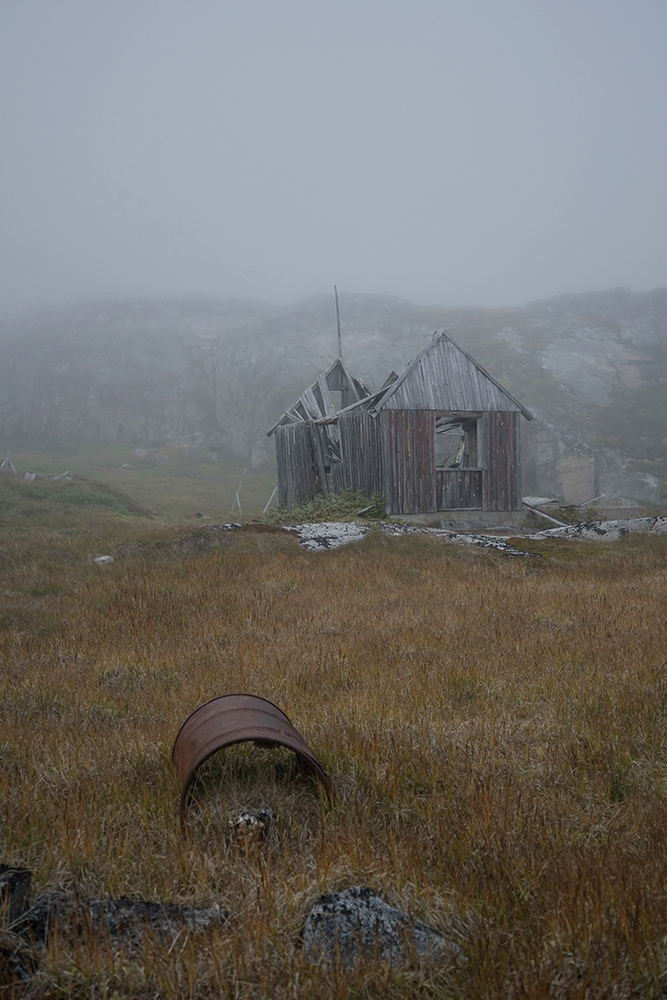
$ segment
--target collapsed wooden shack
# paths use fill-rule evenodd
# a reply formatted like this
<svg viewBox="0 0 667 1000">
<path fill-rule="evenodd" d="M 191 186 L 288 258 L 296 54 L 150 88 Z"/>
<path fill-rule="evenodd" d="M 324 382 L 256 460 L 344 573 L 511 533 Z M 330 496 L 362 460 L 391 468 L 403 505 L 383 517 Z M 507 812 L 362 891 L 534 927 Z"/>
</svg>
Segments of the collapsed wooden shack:
<svg viewBox="0 0 667 1000">
<path fill-rule="evenodd" d="M 312 499 L 319 494 L 339 493 L 348 485 L 345 480 L 337 416 L 340 410 L 369 396 L 371 391 L 361 378 L 353 376 L 340 357 L 303 392 L 268 432 L 268 437 L 275 434 L 278 475 L 278 502 L 289 505 Z"/>
<path fill-rule="evenodd" d="M 401 375 L 392 374 L 380 391 L 360 394 L 361 380 L 354 379 L 355 399 L 341 401 L 341 407 L 328 409 L 322 387 L 333 371 L 348 373 L 340 361 L 336 361 L 268 433 L 276 436 L 279 501 L 290 505 L 320 493 L 339 493 L 348 486 L 368 497 L 377 492 L 384 495 L 388 514 L 423 514 L 452 510 L 509 511 L 521 509 L 521 416 L 532 420 L 532 414 L 444 331 L 437 331 L 432 341 L 411 361 Z M 314 386 L 319 387 L 323 405 L 313 406 Z"/>
</svg>

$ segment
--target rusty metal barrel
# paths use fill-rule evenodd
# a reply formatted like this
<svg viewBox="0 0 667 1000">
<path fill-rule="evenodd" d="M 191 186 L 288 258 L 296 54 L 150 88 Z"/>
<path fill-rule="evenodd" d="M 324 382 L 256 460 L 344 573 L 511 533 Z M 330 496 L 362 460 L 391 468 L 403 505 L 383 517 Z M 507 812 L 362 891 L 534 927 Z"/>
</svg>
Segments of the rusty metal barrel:
<svg viewBox="0 0 667 1000">
<path fill-rule="evenodd" d="M 305 772 L 317 782 L 329 800 L 333 801 L 334 791 L 331 781 L 312 749 L 294 727 L 283 711 L 271 702 L 261 697 L 248 694 L 229 694 L 217 697 L 200 706 L 185 720 L 178 733 L 173 747 L 172 760 L 183 783 L 180 805 L 181 826 L 185 823 L 188 796 L 198 769 L 207 759 L 221 749 L 242 742 L 251 742 L 260 747 L 284 747 L 296 753 Z"/>
</svg>

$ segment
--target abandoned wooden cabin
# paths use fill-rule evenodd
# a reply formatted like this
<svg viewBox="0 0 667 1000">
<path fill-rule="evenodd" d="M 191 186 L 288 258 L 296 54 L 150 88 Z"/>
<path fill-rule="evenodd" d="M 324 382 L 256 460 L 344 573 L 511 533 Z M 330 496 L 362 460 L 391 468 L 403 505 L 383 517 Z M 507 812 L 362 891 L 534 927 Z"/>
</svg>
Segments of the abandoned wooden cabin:
<svg viewBox="0 0 667 1000">
<path fill-rule="evenodd" d="M 339 493 L 348 486 L 370 498 L 375 493 L 383 494 L 389 514 L 425 514 L 451 510 L 508 511 L 521 509 L 521 416 L 532 420 L 532 414 L 444 331 L 437 331 L 432 341 L 411 361 L 401 375 L 392 374 L 382 388 L 374 393 L 338 359 L 299 399 L 267 433 L 276 437 L 279 502 L 291 505 L 319 494 Z M 340 407 L 336 407 L 331 394 L 340 392 Z"/>
<path fill-rule="evenodd" d="M 340 357 L 310 386 L 268 431 L 268 436 L 275 434 L 278 471 L 278 502 L 290 505 L 313 498 L 318 494 L 340 493 L 348 484 L 345 480 L 345 468 L 342 457 L 337 415 L 342 409 L 369 396 L 371 391 L 361 378 L 353 376 Z"/>
</svg>

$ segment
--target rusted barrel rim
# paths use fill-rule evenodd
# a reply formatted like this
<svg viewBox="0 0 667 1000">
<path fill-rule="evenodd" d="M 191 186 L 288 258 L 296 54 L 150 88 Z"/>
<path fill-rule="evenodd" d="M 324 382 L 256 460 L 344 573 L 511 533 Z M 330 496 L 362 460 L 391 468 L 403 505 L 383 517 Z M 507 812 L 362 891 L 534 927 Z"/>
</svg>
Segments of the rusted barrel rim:
<svg viewBox="0 0 667 1000">
<path fill-rule="evenodd" d="M 242 742 L 254 742 L 257 746 L 270 747 L 283 746 L 296 754 L 307 773 L 318 783 L 329 800 L 333 802 L 334 792 L 331 781 L 312 749 L 294 727 L 284 712 L 273 703 L 259 696 L 243 693 L 218 696 L 203 704 L 190 714 L 180 728 L 173 745 L 172 760 L 183 782 L 179 808 L 181 825 L 185 824 L 188 797 L 198 769 L 210 757 L 221 749 Z"/>
</svg>

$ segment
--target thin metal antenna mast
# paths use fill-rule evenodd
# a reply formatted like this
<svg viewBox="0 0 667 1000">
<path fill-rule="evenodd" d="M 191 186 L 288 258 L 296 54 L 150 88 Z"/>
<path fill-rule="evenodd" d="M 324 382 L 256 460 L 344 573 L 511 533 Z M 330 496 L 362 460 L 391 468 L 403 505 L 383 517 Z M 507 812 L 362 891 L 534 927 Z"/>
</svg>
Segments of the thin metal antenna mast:
<svg viewBox="0 0 667 1000">
<path fill-rule="evenodd" d="M 336 284 L 334 286 L 336 309 L 337 325 L 338 347 L 338 359 L 342 361 L 342 343 L 340 319 L 339 302 L 337 288 Z"/>
</svg>

